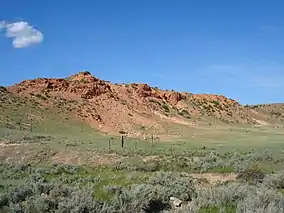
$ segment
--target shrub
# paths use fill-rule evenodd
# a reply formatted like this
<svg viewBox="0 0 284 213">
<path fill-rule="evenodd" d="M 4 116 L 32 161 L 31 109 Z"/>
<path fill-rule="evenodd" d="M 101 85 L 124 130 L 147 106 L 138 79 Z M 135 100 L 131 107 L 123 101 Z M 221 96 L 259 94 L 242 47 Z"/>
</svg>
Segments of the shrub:
<svg viewBox="0 0 284 213">
<path fill-rule="evenodd" d="M 178 114 L 187 118 L 190 118 L 190 114 L 189 113 L 186 109 L 182 109 L 182 110 L 178 112 Z"/>
<path fill-rule="evenodd" d="M 9 201 L 9 197 L 7 193 L 3 193 L 3 195 L 1 192 L 0 197 L 0 209 L 3 208 L 3 207 L 8 205 Z"/>
<path fill-rule="evenodd" d="M 148 128 L 145 126 L 141 125 L 140 128 L 140 130 L 146 130 Z"/>
<path fill-rule="evenodd" d="M 47 98 L 41 94 L 40 93 L 36 93 L 38 94 L 35 94 L 35 98 L 36 97 L 43 100 L 47 100 Z"/>
<path fill-rule="evenodd" d="M 157 185 L 145 184 L 140 184 L 138 185 L 133 185 L 127 190 L 125 190 L 120 194 L 114 198 L 111 202 L 112 212 L 139 212 L 160 212 L 163 210 L 169 209 L 170 207 L 168 203 L 168 197 L 167 192 L 165 188 Z"/>
<path fill-rule="evenodd" d="M 263 178 L 264 180 L 265 175 L 264 173 L 259 166 L 255 165 L 252 165 L 246 168 L 242 171 L 238 173 L 236 178 L 239 179 L 243 180 L 243 181 L 255 183 L 262 182 Z"/>
<path fill-rule="evenodd" d="M 26 198 L 32 195 L 33 193 L 32 189 L 28 187 L 18 187 L 10 193 L 9 198 L 10 196 L 10 201 L 13 203 L 19 203 L 26 200 Z"/>
<path fill-rule="evenodd" d="M 168 105 L 167 104 L 163 104 L 162 106 L 165 112 L 169 112 L 170 110 Z"/>
<path fill-rule="evenodd" d="M 279 173 L 268 175 L 264 178 L 263 183 L 266 186 L 270 188 L 279 189 L 284 189 L 284 172 L 279 172 Z"/>
<path fill-rule="evenodd" d="M 149 99 L 150 102 L 157 104 L 161 106 L 161 103 L 158 101 L 154 99 Z"/>
<path fill-rule="evenodd" d="M 88 83 L 88 80 L 84 78 L 81 78 L 80 81 L 80 83 Z"/>
<path fill-rule="evenodd" d="M 192 199 L 196 195 L 194 183 L 195 183 L 193 178 L 192 178 L 188 175 L 184 173 L 164 172 L 158 172 L 157 174 L 149 179 L 148 183 L 154 185 L 164 186 L 167 193 L 167 199 L 168 199 L 173 196 L 183 200 L 188 201 Z"/>
<path fill-rule="evenodd" d="M 133 171 L 151 172 L 159 171 L 161 169 L 160 166 L 159 162 L 157 161 L 144 162 L 144 161 L 139 160 L 137 161 L 130 162 L 120 161 L 116 162 L 115 167 L 116 170 Z"/>
<path fill-rule="evenodd" d="M 216 100 L 213 100 L 212 102 L 215 106 L 219 106 L 220 104 L 220 102 Z"/>
<path fill-rule="evenodd" d="M 127 105 L 127 101 L 125 100 L 121 100 L 121 104 L 126 105 Z"/>
<path fill-rule="evenodd" d="M 239 201 L 237 204 L 237 212 L 259 212 L 264 213 L 268 212 L 271 213 L 284 212 L 284 199 L 282 194 L 273 190 L 269 189 L 262 185 L 258 185 L 260 186 L 255 186 L 250 190 L 248 190 L 245 196 L 241 199 Z"/>
<path fill-rule="evenodd" d="M 2 91 L 7 92 L 7 88 L 3 86 L 0 86 L 0 91 Z"/>
</svg>

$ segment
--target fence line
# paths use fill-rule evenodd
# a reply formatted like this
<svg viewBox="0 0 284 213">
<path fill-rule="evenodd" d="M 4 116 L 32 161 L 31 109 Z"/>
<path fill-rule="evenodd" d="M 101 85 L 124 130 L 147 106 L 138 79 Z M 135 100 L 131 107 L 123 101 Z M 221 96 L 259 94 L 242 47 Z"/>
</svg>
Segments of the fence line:
<svg viewBox="0 0 284 213">
<path fill-rule="evenodd" d="M 127 133 L 123 132 L 123 134 L 121 131 L 120 136 L 105 136 L 108 137 L 108 138 L 104 147 L 111 151 L 111 149 L 115 147 L 128 148 L 133 147 L 136 151 L 138 148 L 139 141 L 148 141 L 149 146 L 151 146 L 147 148 L 153 147 L 160 141 L 159 137 L 156 136 L 156 138 L 153 134 L 149 135 L 146 139 L 129 138 L 128 140 Z M 7 120 L 3 121 L 2 119 L 2 123 L 0 120 L 0 126 L 3 126 L 10 129 L 22 130 L 26 131 L 33 132 L 33 122 L 32 120 L 23 122 L 23 120 L 14 122 L 16 121 Z M 145 142 L 144 145 L 146 144 Z"/>
<path fill-rule="evenodd" d="M 7 128 L 11 129 L 26 130 L 30 131 L 31 133 L 33 130 L 33 125 L 32 121 L 28 122 L 30 123 L 24 122 L 19 121 L 15 122 L 7 120 L 5 121 L 0 122 L 0 126 L 1 125 Z"/>
</svg>

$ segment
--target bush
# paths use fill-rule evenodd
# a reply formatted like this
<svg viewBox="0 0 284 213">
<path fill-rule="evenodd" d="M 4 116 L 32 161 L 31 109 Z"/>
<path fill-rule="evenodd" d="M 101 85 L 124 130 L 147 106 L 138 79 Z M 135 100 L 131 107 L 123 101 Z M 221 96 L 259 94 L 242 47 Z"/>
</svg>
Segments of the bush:
<svg viewBox="0 0 284 213">
<path fill-rule="evenodd" d="M 261 170 L 259 166 L 255 165 L 253 165 L 246 168 L 242 171 L 238 173 L 236 178 L 239 179 L 244 180 L 242 181 L 250 182 L 255 184 L 262 181 L 264 179 L 265 175 L 265 173 Z"/>
<path fill-rule="evenodd" d="M 275 174 L 269 175 L 268 175 L 264 178 L 263 183 L 266 186 L 270 188 L 279 189 L 284 189 L 284 172 L 280 172 Z"/>
<path fill-rule="evenodd" d="M 127 162 L 123 161 L 119 161 L 116 163 L 114 168 L 117 170 L 130 171 L 136 171 L 149 172 L 153 172 L 158 171 L 162 168 L 159 166 L 161 166 L 158 161 L 154 161 L 146 162 L 139 160 L 137 161 Z"/>
<path fill-rule="evenodd" d="M 163 104 L 162 106 L 165 112 L 169 112 L 170 110 L 168 105 L 167 104 Z"/>
<path fill-rule="evenodd" d="M 158 185 L 164 187 L 167 193 L 165 196 L 167 196 L 167 201 L 171 197 L 177 197 L 182 200 L 187 201 L 191 200 L 196 195 L 194 179 L 190 176 L 184 173 L 164 172 L 158 172 L 157 174 L 149 179 L 148 183 L 154 185 Z"/>
<path fill-rule="evenodd" d="M 178 114 L 187 118 L 190 118 L 190 114 L 189 113 L 186 109 L 182 109 L 182 111 L 179 111 Z"/>
<path fill-rule="evenodd" d="M 155 104 L 157 104 L 161 106 L 161 103 L 157 100 L 153 99 L 149 99 L 149 101 Z"/>
<path fill-rule="evenodd" d="M 0 91 L 7 92 L 7 88 L 3 86 L 0 86 Z"/>
<path fill-rule="evenodd" d="M 168 203 L 165 199 L 165 193 L 162 188 L 158 186 L 154 186 L 147 184 L 141 184 L 137 185 L 133 185 L 114 198 L 108 206 L 108 208 L 112 210 L 107 212 L 119 212 L 124 213 L 129 212 L 160 212 L 170 207 Z"/>
<path fill-rule="evenodd" d="M 9 201 L 9 197 L 7 193 L 2 193 L 4 194 L 0 194 L 0 209 L 3 208 L 3 207 L 8 205 Z"/>
<path fill-rule="evenodd" d="M 273 213 L 284 212 L 284 199 L 282 194 L 273 190 L 269 189 L 262 185 L 258 185 L 260 186 L 254 186 L 252 190 L 247 191 L 247 193 L 237 204 L 237 212 L 256 212 L 267 213 L 265 212 Z"/>
<path fill-rule="evenodd" d="M 37 93 L 36 95 L 35 93 L 35 97 L 36 97 L 43 100 L 47 100 L 47 98 L 41 94 Z"/>
</svg>

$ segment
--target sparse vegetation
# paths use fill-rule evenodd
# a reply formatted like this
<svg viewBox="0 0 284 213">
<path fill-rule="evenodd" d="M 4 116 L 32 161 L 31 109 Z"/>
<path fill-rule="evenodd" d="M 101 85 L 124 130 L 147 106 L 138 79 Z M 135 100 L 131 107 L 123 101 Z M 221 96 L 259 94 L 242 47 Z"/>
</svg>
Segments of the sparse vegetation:
<svg viewBox="0 0 284 213">
<path fill-rule="evenodd" d="M 47 98 L 43 95 L 39 93 L 38 93 L 34 95 L 36 96 L 34 97 L 36 97 L 43 100 L 47 100 Z"/>
<path fill-rule="evenodd" d="M 282 115 L 280 112 L 276 112 L 272 111 L 271 114 L 272 116 L 279 117 Z"/>
<path fill-rule="evenodd" d="M 121 100 L 121 104 L 126 105 L 127 105 L 127 101 L 125 100 Z"/>
<path fill-rule="evenodd" d="M 220 102 L 216 100 L 213 100 L 212 102 L 215 106 L 219 106 L 220 104 Z"/>
<path fill-rule="evenodd" d="M 153 103 L 161 106 L 162 104 L 158 101 L 154 99 L 153 100 L 152 98 L 148 100 Z"/>
<path fill-rule="evenodd" d="M 89 81 L 87 79 L 83 78 L 81 78 L 80 81 L 80 83 L 87 83 Z"/>
<path fill-rule="evenodd" d="M 187 118 L 191 118 L 190 114 L 186 109 L 182 109 L 182 110 L 178 112 L 178 114 Z"/>
<path fill-rule="evenodd" d="M 169 112 L 170 110 L 168 105 L 164 103 L 162 106 L 165 112 Z"/>
</svg>

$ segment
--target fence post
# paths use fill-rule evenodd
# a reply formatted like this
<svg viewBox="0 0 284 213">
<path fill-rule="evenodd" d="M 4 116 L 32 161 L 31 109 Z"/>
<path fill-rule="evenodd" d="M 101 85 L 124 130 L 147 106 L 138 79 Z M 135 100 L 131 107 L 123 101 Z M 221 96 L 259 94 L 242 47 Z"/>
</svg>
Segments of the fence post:
<svg viewBox="0 0 284 213">
<path fill-rule="evenodd" d="M 33 124 L 31 119 L 30 126 L 30 132 L 34 131 L 33 130 Z"/>
<path fill-rule="evenodd" d="M 134 144 L 135 150 L 137 150 L 137 145 L 138 141 L 136 139 Z"/>
<path fill-rule="evenodd" d="M 108 150 L 110 153 L 111 145 L 111 138 L 109 138 L 108 145 Z"/>
<path fill-rule="evenodd" d="M 124 148 L 124 136 L 122 134 L 121 139 L 121 147 Z"/>
<path fill-rule="evenodd" d="M 5 121 L 6 121 L 5 124 L 7 128 L 9 127 L 9 123 L 7 118 Z"/>
<path fill-rule="evenodd" d="M 151 142 L 152 148 L 154 146 L 153 135 L 152 133 L 151 135 Z"/>
</svg>

